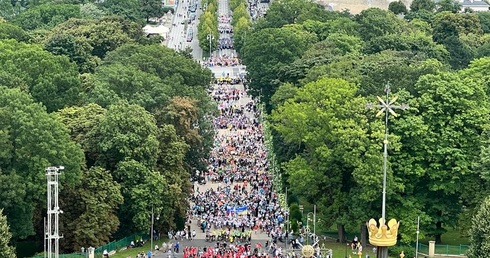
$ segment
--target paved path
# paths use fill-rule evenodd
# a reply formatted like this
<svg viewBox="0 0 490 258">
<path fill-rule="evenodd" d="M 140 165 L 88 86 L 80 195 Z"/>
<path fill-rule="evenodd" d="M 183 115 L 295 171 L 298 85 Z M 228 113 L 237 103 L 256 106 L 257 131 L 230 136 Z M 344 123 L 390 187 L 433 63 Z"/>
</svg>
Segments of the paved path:
<svg viewBox="0 0 490 258">
<path fill-rule="evenodd" d="M 202 50 L 197 39 L 197 25 L 199 16 L 202 11 L 199 7 L 201 6 L 200 1 L 196 1 L 198 7 L 196 19 L 195 23 L 190 25 L 194 30 L 194 38 L 192 42 L 187 42 L 184 27 L 181 23 L 184 18 L 184 14 L 187 18 L 187 12 L 184 7 L 188 6 L 190 0 L 180 0 L 175 12 L 182 15 L 174 15 L 173 23 L 176 25 L 171 27 L 170 38 L 167 43 L 168 47 L 178 50 L 190 46 L 193 50 L 193 57 L 200 62 L 202 59 Z M 183 249 L 187 246 L 207 247 L 215 245 L 215 242 L 207 242 L 205 239 L 205 234 L 200 230 L 197 219 L 193 219 L 191 225 L 191 230 L 196 230 L 196 237 L 193 241 L 185 240 L 179 241 L 180 245 L 180 252 L 176 254 L 171 254 L 175 257 L 183 257 Z M 242 65 L 233 67 L 221 67 L 217 66 L 208 68 L 214 73 L 215 77 L 219 77 L 228 74 L 233 77 L 237 77 L 245 72 L 246 67 Z M 270 239 L 265 232 L 253 233 L 251 243 L 253 247 L 260 242 L 264 247 L 266 241 Z M 198 191 L 205 191 L 209 189 L 217 189 L 219 183 L 215 182 L 208 182 L 203 185 L 195 184 L 194 189 L 195 193 Z M 228 0 L 218 0 L 219 4 L 218 9 L 219 15 L 230 15 L 229 5 Z M 216 50 L 212 55 L 221 55 L 225 54 L 230 55 L 236 55 L 235 50 Z M 240 100 L 235 103 L 239 106 L 244 106 L 252 100 L 249 96 L 243 96 Z M 231 132 L 226 129 L 219 129 L 218 134 L 231 134 L 244 133 L 244 130 L 238 130 Z M 169 258 L 168 252 L 158 251 L 152 256 L 155 258 Z M 244 86 L 240 84 L 230 86 L 242 91 L 244 90 Z M 161 247 L 163 242 L 155 241 Z M 170 241 L 174 244 L 176 240 Z M 245 114 L 252 116 L 248 112 Z"/>
<path fill-rule="evenodd" d="M 185 20 L 189 18 L 189 14 L 188 10 L 187 10 L 191 0 L 180 0 L 177 5 L 173 19 L 173 26 L 171 23 L 170 28 L 169 38 L 167 41 L 167 47 L 177 50 L 182 50 L 187 47 L 191 47 L 193 51 L 192 54 L 194 59 L 198 60 L 202 60 L 202 50 L 199 46 L 199 42 L 197 38 L 197 26 L 199 22 L 199 17 L 202 13 L 201 2 L 197 0 L 195 1 L 197 5 L 196 16 L 194 21 L 187 25 L 187 29 L 192 28 L 194 33 L 192 41 L 188 42 L 187 37 L 186 25 L 181 23 Z"/>
</svg>

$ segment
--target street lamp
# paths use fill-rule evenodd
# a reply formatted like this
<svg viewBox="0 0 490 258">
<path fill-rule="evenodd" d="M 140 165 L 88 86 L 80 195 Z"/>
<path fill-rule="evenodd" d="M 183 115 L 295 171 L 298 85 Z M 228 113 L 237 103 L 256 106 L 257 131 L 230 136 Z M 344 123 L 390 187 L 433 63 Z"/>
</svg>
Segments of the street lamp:
<svg viewBox="0 0 490 258">
<path fill-rule="evenodd" d="M 153 253 L 154 250 L 153 242 L 154 236 L 153 234 L 154 230 L 154 207 L 152 206 L 151 223 L 151 231 L 150 236 L 151 234 L 151 240 L 150 245 L 151 243 L 151 249 Z M 159 220 L 159 216 L 157 216 L 157 220 Z"/>
<path fill-rule="evenodd" d="M 209 34 L 208 33 L 207 38 L 209 41 L 209 58 L 211 58 L 212 48 L 212 41 L 214 38 L 215 37 L 211 34 Z"/>
<path fill-rule="evenodd" d="M 397 118 L 398 114 L 392 109 L 398 109 L 405 110 L 409 108 L 408 104 L 394 105 L 394 104 L 398 97 L 394 97 L 390 101 L 389 96 L 390 90 L 390 86 L 388 83 L 385 87 L 386 99 L 376 96 L 380 103 L 381 104 L 376 105 L 369 103 L 365 106 L 369 109 L 376 108 L 382 108 L 375 116 L 385 115 L 385 128 L 383 146 L 384 144 L 383 161 L 383 178 L 382 201 L 382 216 L 378 228 L 374 219 L 371 219 L 368 224 L 368 229 L 371 233 L 369 235 L 371 244 L 378 246 L 377 251 L 377 258 L 388 258 L 388 246 L 392 246 L 396 244 L 396 241 L 399 223 L 397 223 L 393 218 L 388 224 L 391 230 L 389 236 L 388 234 L 377 237 L 377 232 L 386 232 L 387 228 L 386 221 L 386 192 L 387 170 L 387 159 L 388 153 L 387 149 L 388 143 L 388 116 L 390 114 Z"/>
<path fill-rule="evenodd" d="M 307 215 L 307 227 L 309 230 L 308 223 L 310 214 L 314 215 L 313 216 L 313 235 L 315 239 L 313 240 L 316 240 L 316 205 L 314 205 L 314 211 L 312 212 L 308 212 Z M 310 237 L 309 235 L 308 237 Z"/>
</svg>

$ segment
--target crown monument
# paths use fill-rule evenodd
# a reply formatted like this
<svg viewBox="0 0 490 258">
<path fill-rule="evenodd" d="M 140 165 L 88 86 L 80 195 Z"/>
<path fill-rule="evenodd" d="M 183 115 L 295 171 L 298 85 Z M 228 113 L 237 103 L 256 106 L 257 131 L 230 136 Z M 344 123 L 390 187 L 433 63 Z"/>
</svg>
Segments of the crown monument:
<svg viewBox="0 0 490 258">
<path fill-rule="evenodd" d="M 396 219 L 391 219 L 386 226 L 384 219 L 380 217 L 379 222 L 379 226 L 378 228 L 377 223 L 374 219 L 370 219 L 367 225 L 369 233 L 369 241 L 372 245 L 386 247 L 395 245 L 397 241 L 397 236 L 398 232 L 399 224 Z"/>
</svg>

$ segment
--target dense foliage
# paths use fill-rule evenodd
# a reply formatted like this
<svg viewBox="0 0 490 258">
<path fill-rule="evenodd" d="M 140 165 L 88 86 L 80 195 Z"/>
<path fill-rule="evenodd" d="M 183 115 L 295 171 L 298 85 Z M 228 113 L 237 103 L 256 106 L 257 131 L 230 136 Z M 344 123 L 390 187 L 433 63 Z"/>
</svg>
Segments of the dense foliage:
<svg viewBox="0 0 490 258">
<path fill-rule="evenodd" d="M 45 167 L 62 164 L 65 168 L 61 177 L 60 207 L 64 211 L 60 218 L 60 229 L 64 236 L 61 246 L 63 252 L 79 251 L 82 246 L 100 246 L 117 238 L 147 231 L 150 225 L 152 209 L 160 220 L 154 222 L 158 231 L 182 228 L 191 188 L 190 178 L 196 169 L 204 170 L 214 133 L 210 119 L 216 110 L 206 92 L 212 73 L 193 60 L 146 38 L 141 30 L 145 20 L 162 14 L 161 1 L 149 0 L 106 1 L 50 0 L 31 1 L 0 1 L 0 121 L 0 205 L 1 257 L 14 257 L 12 243 L 28 238 L 43 240 L 43 217 L 46 212 L 46 188 Z"/>
<path fill-rule="evenodd" d="M 275 155 L 281 166 L 281 174 L 289 193 L 293 193 L 307 207 L 311 204 L 317 204 L 321 220 L 327 227 L 336 226 L 339 240 L 345 240 L 345 229 L 356 230 L 371 217 L 379 217 L 381 204 L 382 150 L 385 123 L 364 106 L 369 102 L 378 103 L 376 96 L 384 96 L 385 85 L 390 84 L 392 94 L 399 97 L 398 101 L 408 103 L 411 108 L 401 112 L 398 118 L 390 117 L 389 126 L 387 215 L 403 221 L 400 234 L 403 242 L 414 241 L 417 215 L 421 217 L 422 234 L 432 236 L 438 243 L 446 229 L 464 225 L 484 197 L 489 195 L 488 138 L 490 107 L 488 103 L 490 90 L 486 73 L 490 66 L 489 47 L 489 13 L 460 12 L 460 4 L 450 1 L 415 0 L 408 9 L 401 1 L 391 3 L 388 11 L 372 8 L 355 15 L 344 12 L 327 12 L 320 6 L 311 2 L 298 0 L 286 0 L 272 2 L 265 18 L 253 23 L 239 50 L 247 67 L 251 92 L 264 102 L 268 115 Z"/>
<path fill-rule="evenodd" d="M 218 18 L 218 0 L 205 0 L 201 2 L 204 13 L 200 15 L 199 20 L 197 35 L 197 39 L 199 40 L 199 46 L 207 53 L 216 50 L 218 46 L 219 34 L 218 27 L 219 23 Z"/>
</svg>

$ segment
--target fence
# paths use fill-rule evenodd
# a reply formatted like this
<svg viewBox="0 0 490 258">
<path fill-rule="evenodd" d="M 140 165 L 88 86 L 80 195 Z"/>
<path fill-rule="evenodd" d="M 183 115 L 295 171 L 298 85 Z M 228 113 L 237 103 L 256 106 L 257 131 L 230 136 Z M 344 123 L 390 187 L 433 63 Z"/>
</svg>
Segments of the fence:
<svg viewBox="0 0 490 258">
<path fill-rule="evenodd" d="M 435 254 L 440 255 L 444 255 L 448 256 L 453 255 L 465 255 L 468 249 L 469 249 L 469 245 L 440 245 L 436 244 L 435 247 Z M 427 254 L 429 253 L 429 249 L 428 245 L 422 244 L 419 243 L 419 253 Z"/>
<path fill-rule="evenodd" d="M 146 240 L 148 239 L 148 234 L 134 234 L 132 235 L 116 241 L 111 242 L 103 246 L 101 246 L 95 249 L 95 254 L 102 253 L 105 249 L 109 252 L 113 251 L 117 251 L 124 247 L 126 247 L 130 245 L 131 241 L 135 242 L 141 239 Z"/>
<path fill-rule="evenodd" d="M 117 251 L 121 249 L 130 245 L 131 241 L 134 241 L 136 244 L 136 241 L 142 239 L 145 241 L 149 239 L 149 235 L 145 233 L 146 234 L 134 234 L 132 235 L 116 241 L 111 242 L 105 245 L 99 247 L 95 249 L 95 251 L 96 257 L 100 257 L 104 250 L 106 250 L 109 252 L 113 251 Z M 73 253 L 69 254 L 59 254 L 59 258 L 83 258 L 87 257 L 87 253 Z M 42 256 L 36 256 L 30 258 L 44 258 L 44 256 L 40 255 Z"/>
<path fill-rule="evenodd" d="M 435 254 L 452 255 L 462 255 L 466 254 L 466 253 L 469 248 L 469 246 L 467 245 L 461 245 L 457 246 L 453 245 L 437 245 L 436 243 L 435 248 Z"/>
<path fill-rule="evenodd" d="M 86 254 L 82 253 L 72 253 L 70 254 L 59 254 L 59 258 L 85 258 L 86 256 Z M 44 258 L 44 256 L 33 256 L 35 257 L 30 257 L 33 258 Z"/>
</svg>

